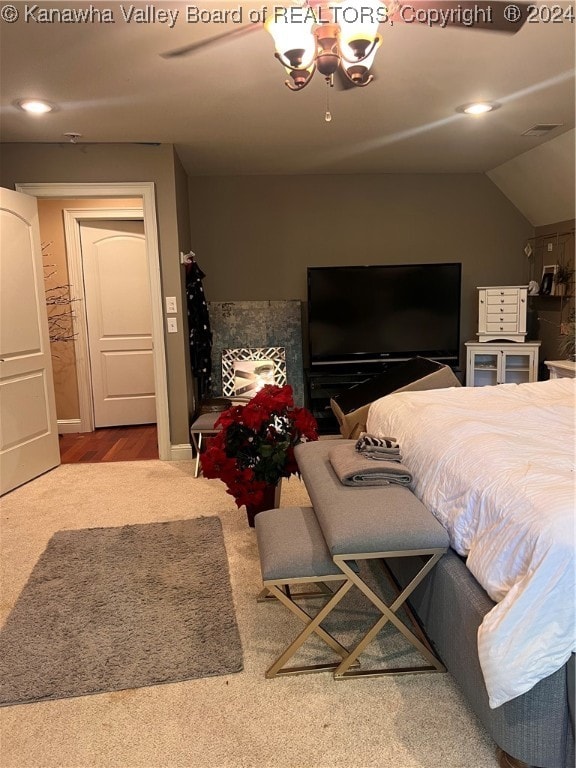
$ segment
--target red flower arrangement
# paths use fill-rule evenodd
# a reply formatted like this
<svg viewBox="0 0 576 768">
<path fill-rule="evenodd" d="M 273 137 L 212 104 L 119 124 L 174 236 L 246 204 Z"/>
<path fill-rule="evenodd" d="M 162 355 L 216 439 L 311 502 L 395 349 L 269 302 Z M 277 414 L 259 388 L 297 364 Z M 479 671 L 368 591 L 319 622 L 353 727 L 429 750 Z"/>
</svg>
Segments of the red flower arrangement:
<svg viewBox="0 0 576 768">
<path fill-rule="evenodd" d="M 318 439 L 316 419 L 306 409 L 294 406 L 292 387 L 266 385 L 247 404 L 234 406 L 223 412 L 215 423 L 223 429 L 207 442 L 207 448 L 201 460 L 204 477 L 221 479 L 227 485 L 227 492 L 235 498 L 237 506 L 256 506 L 261 503 L 266 489 L 269 485 L 276 485 L 281 478 L 299 472 L 294 455 L 294 447 L 300 442 Z"/>
</svg>

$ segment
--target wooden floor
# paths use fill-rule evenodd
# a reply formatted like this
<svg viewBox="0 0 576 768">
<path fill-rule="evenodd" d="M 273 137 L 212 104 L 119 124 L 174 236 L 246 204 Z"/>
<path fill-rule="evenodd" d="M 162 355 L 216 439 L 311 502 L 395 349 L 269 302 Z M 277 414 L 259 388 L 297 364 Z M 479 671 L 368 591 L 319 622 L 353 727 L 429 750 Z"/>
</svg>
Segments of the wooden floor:
<svg viewBox="0 0 576 768">
<path fill-rule="evenodd" d="M 61 463 L 90 463 L 137 460 L 158 459 L 157 429 L 155 424 L 134 426 L 107 428 L 100 428 L 90 433 L 65 434 L 59 436 Z"/>
</svg>

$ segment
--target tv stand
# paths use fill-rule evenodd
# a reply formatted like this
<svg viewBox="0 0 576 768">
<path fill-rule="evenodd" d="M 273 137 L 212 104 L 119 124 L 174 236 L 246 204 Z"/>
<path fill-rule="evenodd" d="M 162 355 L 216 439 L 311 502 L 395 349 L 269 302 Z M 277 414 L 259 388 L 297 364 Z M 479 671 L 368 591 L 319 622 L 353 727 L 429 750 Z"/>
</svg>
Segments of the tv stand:
<svg viewBox="0 0 576 768">
<path fill-rule="evenodd" d="M 305 370 L 306 395 L 306 405 L 317 421 L 319 434 L 332 434 L 336 435 L 340 433 L 339 425 L 330 405 L 331 399 L 354 386 L 360 384 L 377 375 L 384 373 L 393 367 L 404 363 L 410 358 L 366 363 L 349 363 L 320 365 L 311 367 Z M 437 360 L 450 366 L 458 378 L 462 381 L 462 372 L 458 368 L 458 361 L 454 359 L 447 360 L 442 359 Z"/>
<path fill-rule="evenodd" d="M 339 434 L 339 424 L 330 407 L 330 399 L 350 388 L 386 371 L 391 367 L 405 361 L 387 361 L 375 363 L 357 364 L 350 363 L 320 366 L 315 366 L 305 371 L 307 406 L 317 421 L 320 434 Z"/>
</svg>

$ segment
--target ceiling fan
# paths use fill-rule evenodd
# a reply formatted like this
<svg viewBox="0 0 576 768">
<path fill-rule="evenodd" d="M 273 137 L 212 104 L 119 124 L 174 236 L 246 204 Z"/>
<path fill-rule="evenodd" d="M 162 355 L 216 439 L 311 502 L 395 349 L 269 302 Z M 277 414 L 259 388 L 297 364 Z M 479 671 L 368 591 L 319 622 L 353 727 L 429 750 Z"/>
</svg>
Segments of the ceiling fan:
<svg viewBox="0 0 576 768">
<path fill-rule="evenodd" d="M 525 23 L 530 5 L 526 2 L 509 3 L 498 0 L 480 0 L 455 2 L 444 0 L 408 0 L 408 2 L 376 0 L 297 0 L 292 3 L 279 4 L 267 10 L 256 11 L 257 21 L 232 28 L 211 37 L 161 54 L 163 58 L 170 59 L 189 55 L 209 46 L 248 35 L 265 27 L 275 39 L 277 57 L 288 73 L 287 86 L 294 91 L 302 90 L 310 81 L 316 68 L 332 86 L 336 73 L 343 88 L 368 85 L 375 77 L 369 71 L 382 38 L 378 33 L 379 25 L 403 23 L 439 27 L 452 27 L 515 34 Z"/>
</svg>

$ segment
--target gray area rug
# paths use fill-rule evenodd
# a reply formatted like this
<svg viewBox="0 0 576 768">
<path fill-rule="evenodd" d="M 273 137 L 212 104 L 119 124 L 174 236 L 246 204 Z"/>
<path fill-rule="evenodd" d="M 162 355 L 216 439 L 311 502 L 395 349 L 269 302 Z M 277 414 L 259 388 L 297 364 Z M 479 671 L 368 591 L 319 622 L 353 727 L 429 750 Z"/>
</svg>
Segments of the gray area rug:
<svg viewBox="0 0 576 768">
<path fill-rule="evenodd" d="M 121 690 L 241 671 L 243 666 L 241 646 L 232 599 L 227 557 L 219 517 L 201 517 L 188 520 L 118 527 L 60 531 L 51 538 L 0 633 L 0 706 Z"/>
</svg>

